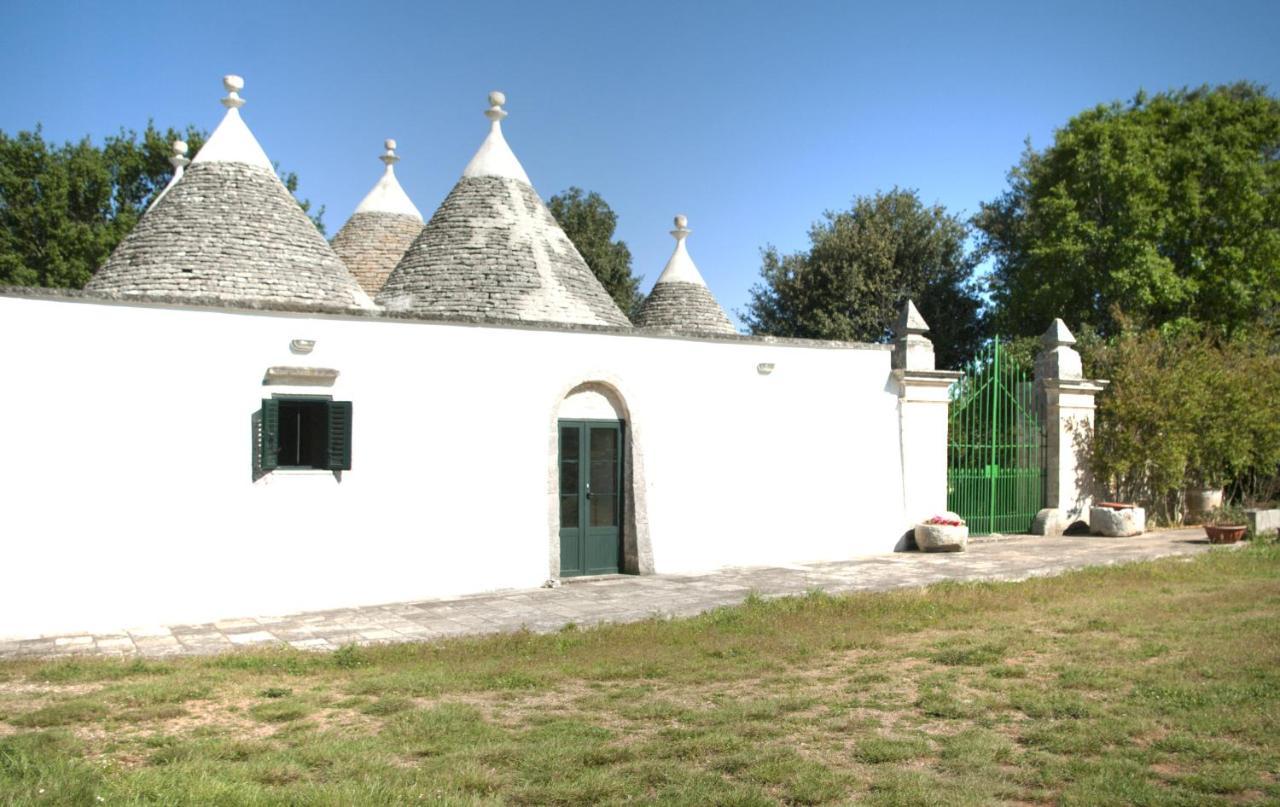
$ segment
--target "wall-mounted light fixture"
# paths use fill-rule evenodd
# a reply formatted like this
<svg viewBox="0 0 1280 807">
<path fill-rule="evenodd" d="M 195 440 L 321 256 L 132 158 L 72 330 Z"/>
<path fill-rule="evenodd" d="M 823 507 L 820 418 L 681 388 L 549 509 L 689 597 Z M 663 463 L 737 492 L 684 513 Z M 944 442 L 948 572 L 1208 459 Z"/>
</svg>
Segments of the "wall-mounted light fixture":
<svg viewBox="0 0 1280 807">
<path fill-rule="evenodd" d="M 292 353 L 305 355 L 311 353 L 315 345 L 315 340 L 301 339 L 293 339 L 290 343 L 290 349 Z"/>
<path fill-rule="evenodd" d="M 771 362 L 764 362 L 757 365 L 757 372 L 761 375 L 769 375 L 774 371 L 775 365 Z"/>
</svg>

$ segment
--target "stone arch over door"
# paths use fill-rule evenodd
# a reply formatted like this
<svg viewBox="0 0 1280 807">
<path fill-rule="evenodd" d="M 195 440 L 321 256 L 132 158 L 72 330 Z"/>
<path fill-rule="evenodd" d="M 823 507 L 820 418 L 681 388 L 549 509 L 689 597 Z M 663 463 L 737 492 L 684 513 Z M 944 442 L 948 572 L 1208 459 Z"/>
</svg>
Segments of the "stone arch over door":
<svg viewBox="0 0 1280 807">
<path fill-rule="evenodd" d="M 549 424 L 548 477 L 548 503 L 549 525 L 548 561 L 549 579 L 560 579 L 560 553 L 559 424 L 560 420 L 617 420 L 623 422 L 623 469 L 622 480 L 623 508 L 621 528 L 622 556 L 622 571 L 629 574 L 653 574 L 654 566 L 648 526 L 642 441 L 642 424 L 637 422 L 615 380 L 596 379 L 566 386 L 555 402 Z"/>
</svg>

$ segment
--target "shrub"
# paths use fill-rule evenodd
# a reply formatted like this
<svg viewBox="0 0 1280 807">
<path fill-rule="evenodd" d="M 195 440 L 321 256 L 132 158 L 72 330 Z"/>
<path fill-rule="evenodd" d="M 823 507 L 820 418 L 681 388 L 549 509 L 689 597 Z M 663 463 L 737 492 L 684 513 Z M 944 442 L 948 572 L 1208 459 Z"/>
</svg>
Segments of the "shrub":
<svg viewBox="0 0 1280 807">
<path fill-rule="evenodd" d="M 1089 467 L 1109 498 L 1144 503 L 1160 521 L 1174 521 L 1180 514 L 1180 492 L 1186 487 L 1240 487 L 1242 480 L 1258 487 L 1275 477 L 1280 458 L 1280 357 L 1259 337 L 1223 341 L 1195 327 L 1164 331 L 1127 329 L 1109 341 L 1092 345 L 1089 358 L 1095 377 L 1109 378 L 1111 386 L 1099 399 Z"/>
</svg>

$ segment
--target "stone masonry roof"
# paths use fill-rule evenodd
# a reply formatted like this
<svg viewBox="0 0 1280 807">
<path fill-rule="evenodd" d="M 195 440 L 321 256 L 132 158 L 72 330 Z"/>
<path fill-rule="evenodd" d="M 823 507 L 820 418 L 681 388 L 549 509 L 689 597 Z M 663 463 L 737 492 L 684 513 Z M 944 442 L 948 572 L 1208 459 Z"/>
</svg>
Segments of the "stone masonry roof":
<svg viewBox="0 0 1280 807">
<path fill-rule="evenodd" d="M 707 286 L 687 250 L 686 241 L 691 231 L 685 216 L 677 215 L 674 220 L 675 228 L 670 234 L 677 240 L 674 250 L 651 292 L 641 305 L 635 320 L 636 326 L 696 333 L 737 333 L 732 323 Z"/>
<path fill-rule="evenodd" d="M 19 299 L 62 304 L 84 304 L 141 308 L 191 310 L 213 315 L 221 313 L 252 313 L 291 319 L 339 319 L 349 321 L 379 320 L 408 326 L 458 326 L 545 332 L 609 334 L 633 338 L 674 339 L 685 341 L 735 343 L 804 348 L 892 352 L 893 345 L 835 340 L 825 340 L 732 333 L 690 333 L 658 328 L 642 329 L 625 326 L 537 321 L 499 320 L 481 316 L 446 315 L 391 311 L 380 308 L 354 308 L 314 302 L 288 302 L 252 300 L 229 300 L 211 296 L 173 296 L 158 294 L 143 297 L 88 290 L 0 285 L 0 298 Z"/>
<path fill-rule="evenodd" d="M 415 216 L 382 212 L 361 212 L 357 211 L 331 240 L 332 248 L 368 294 L 373 297 L 379 292 L 388 277 L 414 240 L 423 230 L 423 221 Z"/>
<path fill-rule="evenodd" d="M 519 179 L 490 175 L 461 178 L 386 281 L 376 300 L 390 310 L 427 314 L 474 316 L 495 319 L 626 326 L 630 323 L 609 296 L 532 187 Z"/>
<path fill-rule="evenodd" d="M 610 297 L 532 187 L 525 172 L 501 133 L 505 95 L 496 91 L 489 96 L 490 131 L 455 186 L 386 281 L 376 301 L 391 310 L 450 316 L 476 316 L 490 319 L 620 326 L 629 327 L 631 323 Z"/>
<path fill-rule="evenodd" d="M 288 303 L 317 303 L 340 307 L 370 307 L 369 298 L 272 170 L 245 163 L 197 159 L 115 250 L 86 286 L 87 290 L 118 295 L 214 298 L 227 301 L 270 300 Z"/>
<path fill-rule="evenodd" d="M 708 333 L 737 333 L 731 321 L 705 285 L 681 281 L 667 281 L 656 284 L 641 306 L 636 316 L 635 325 L 642 328 L 666 329 L 681 332 Z"/>
</svg>

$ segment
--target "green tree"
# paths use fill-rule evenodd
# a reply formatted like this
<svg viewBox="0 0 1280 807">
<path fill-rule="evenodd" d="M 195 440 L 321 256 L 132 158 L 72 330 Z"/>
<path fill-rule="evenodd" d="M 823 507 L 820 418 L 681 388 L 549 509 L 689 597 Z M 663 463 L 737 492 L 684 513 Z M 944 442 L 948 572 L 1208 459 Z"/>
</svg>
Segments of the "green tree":
<svg viewBox="0 0 1280 807">
<path fill-rule="evenodd" d="M 597 192 L 584 193 L 581 188 L 571 187 L 547 200 L 550 211 L 592 271 L 621 310 L 629 316 L 637 309 L 642 297 L 638 289 L 642 276 L 633 276 L 631 268 L 631 254 L 625 242 L 613 239 L 618 216 Z"/>
<path fill-rule="evenodd" d="M 1095 341 L 1085 353 L 1087 375 L 1111 379 L 1110 387 L 1099 397 L 1089 465 L 1108 497 L 1145 503 L 1160 521 L 1177 520 L 1180 491 L 1185 487 L 1219 487 L 1231 484 L 1243 497 L 1254 498 L 1272 486 L 1280 459 L 1280 358 L 1257 333 L 1227 339 L 1212 333 L 1210 327 L 1191 324 L 1181 328 L 1135 329 L 1119 314 L 1120 331 L 1105 341 Z"/>
<path fill-rule="evenodd" d="M 762 250 L 761 282 L 753 286 L 743 319 L 753 334 L 879 342 L 890 341 L 894 322 L 905 299 L 912 298 L 931 328 L 940 367 L 955 367 L 971 356 L 984 336 L 980 300 L 971 278 L 978 259 L 966 246 L 969 224 L 938 205 L 924 205 L 915 190 L 898 189 L 855 198 L 850 211 L 828 212 L 809 230 L 810 249 L 785 256 L 771 245 Z"/>
<path fill-rule="evenodd" d="M 11 136 L 0 130 L 0 284 L 81 288 L 131 229 L 172 175 L 172 140 L 184 139 L 193 155 L 205 141 L 206 134 L 189 125 L 185 131 L 157 129 L 150 121 L 141 135 L 130 130 L 106 137 L 101 147 L 86 138 L 56 146 L 44 140 L 40 127 Z M 297 176 L 289 171 L 280 177 L 291 192 L 297 191 Z M 323 233 L 323 207 L 311 218 Z M 304 200 L 299 203 L 309 213 L 310 203 Z"/>
<path fill-rule="evenodd" d="M 1074 324 L 1093 323 L 1106 335 L 1120 331 L 1114 312 L 1151 325 L 1197 320 L 1227 334 L 1259 322 L 1275 327 L 1280 290 L 1280 102 L 1258 85 L 1244 83 L 1213 88 L 1186 89 L 1095 107 L 1072 118 L 1042 153 L 1028 147 L 1009 175 L 1009 189 L 975 216 L 982 249 L 995 260 L 990 282 L 995 324 L 1004 332 L 1037 334 L 1057 315 Z"/>
</svg>

